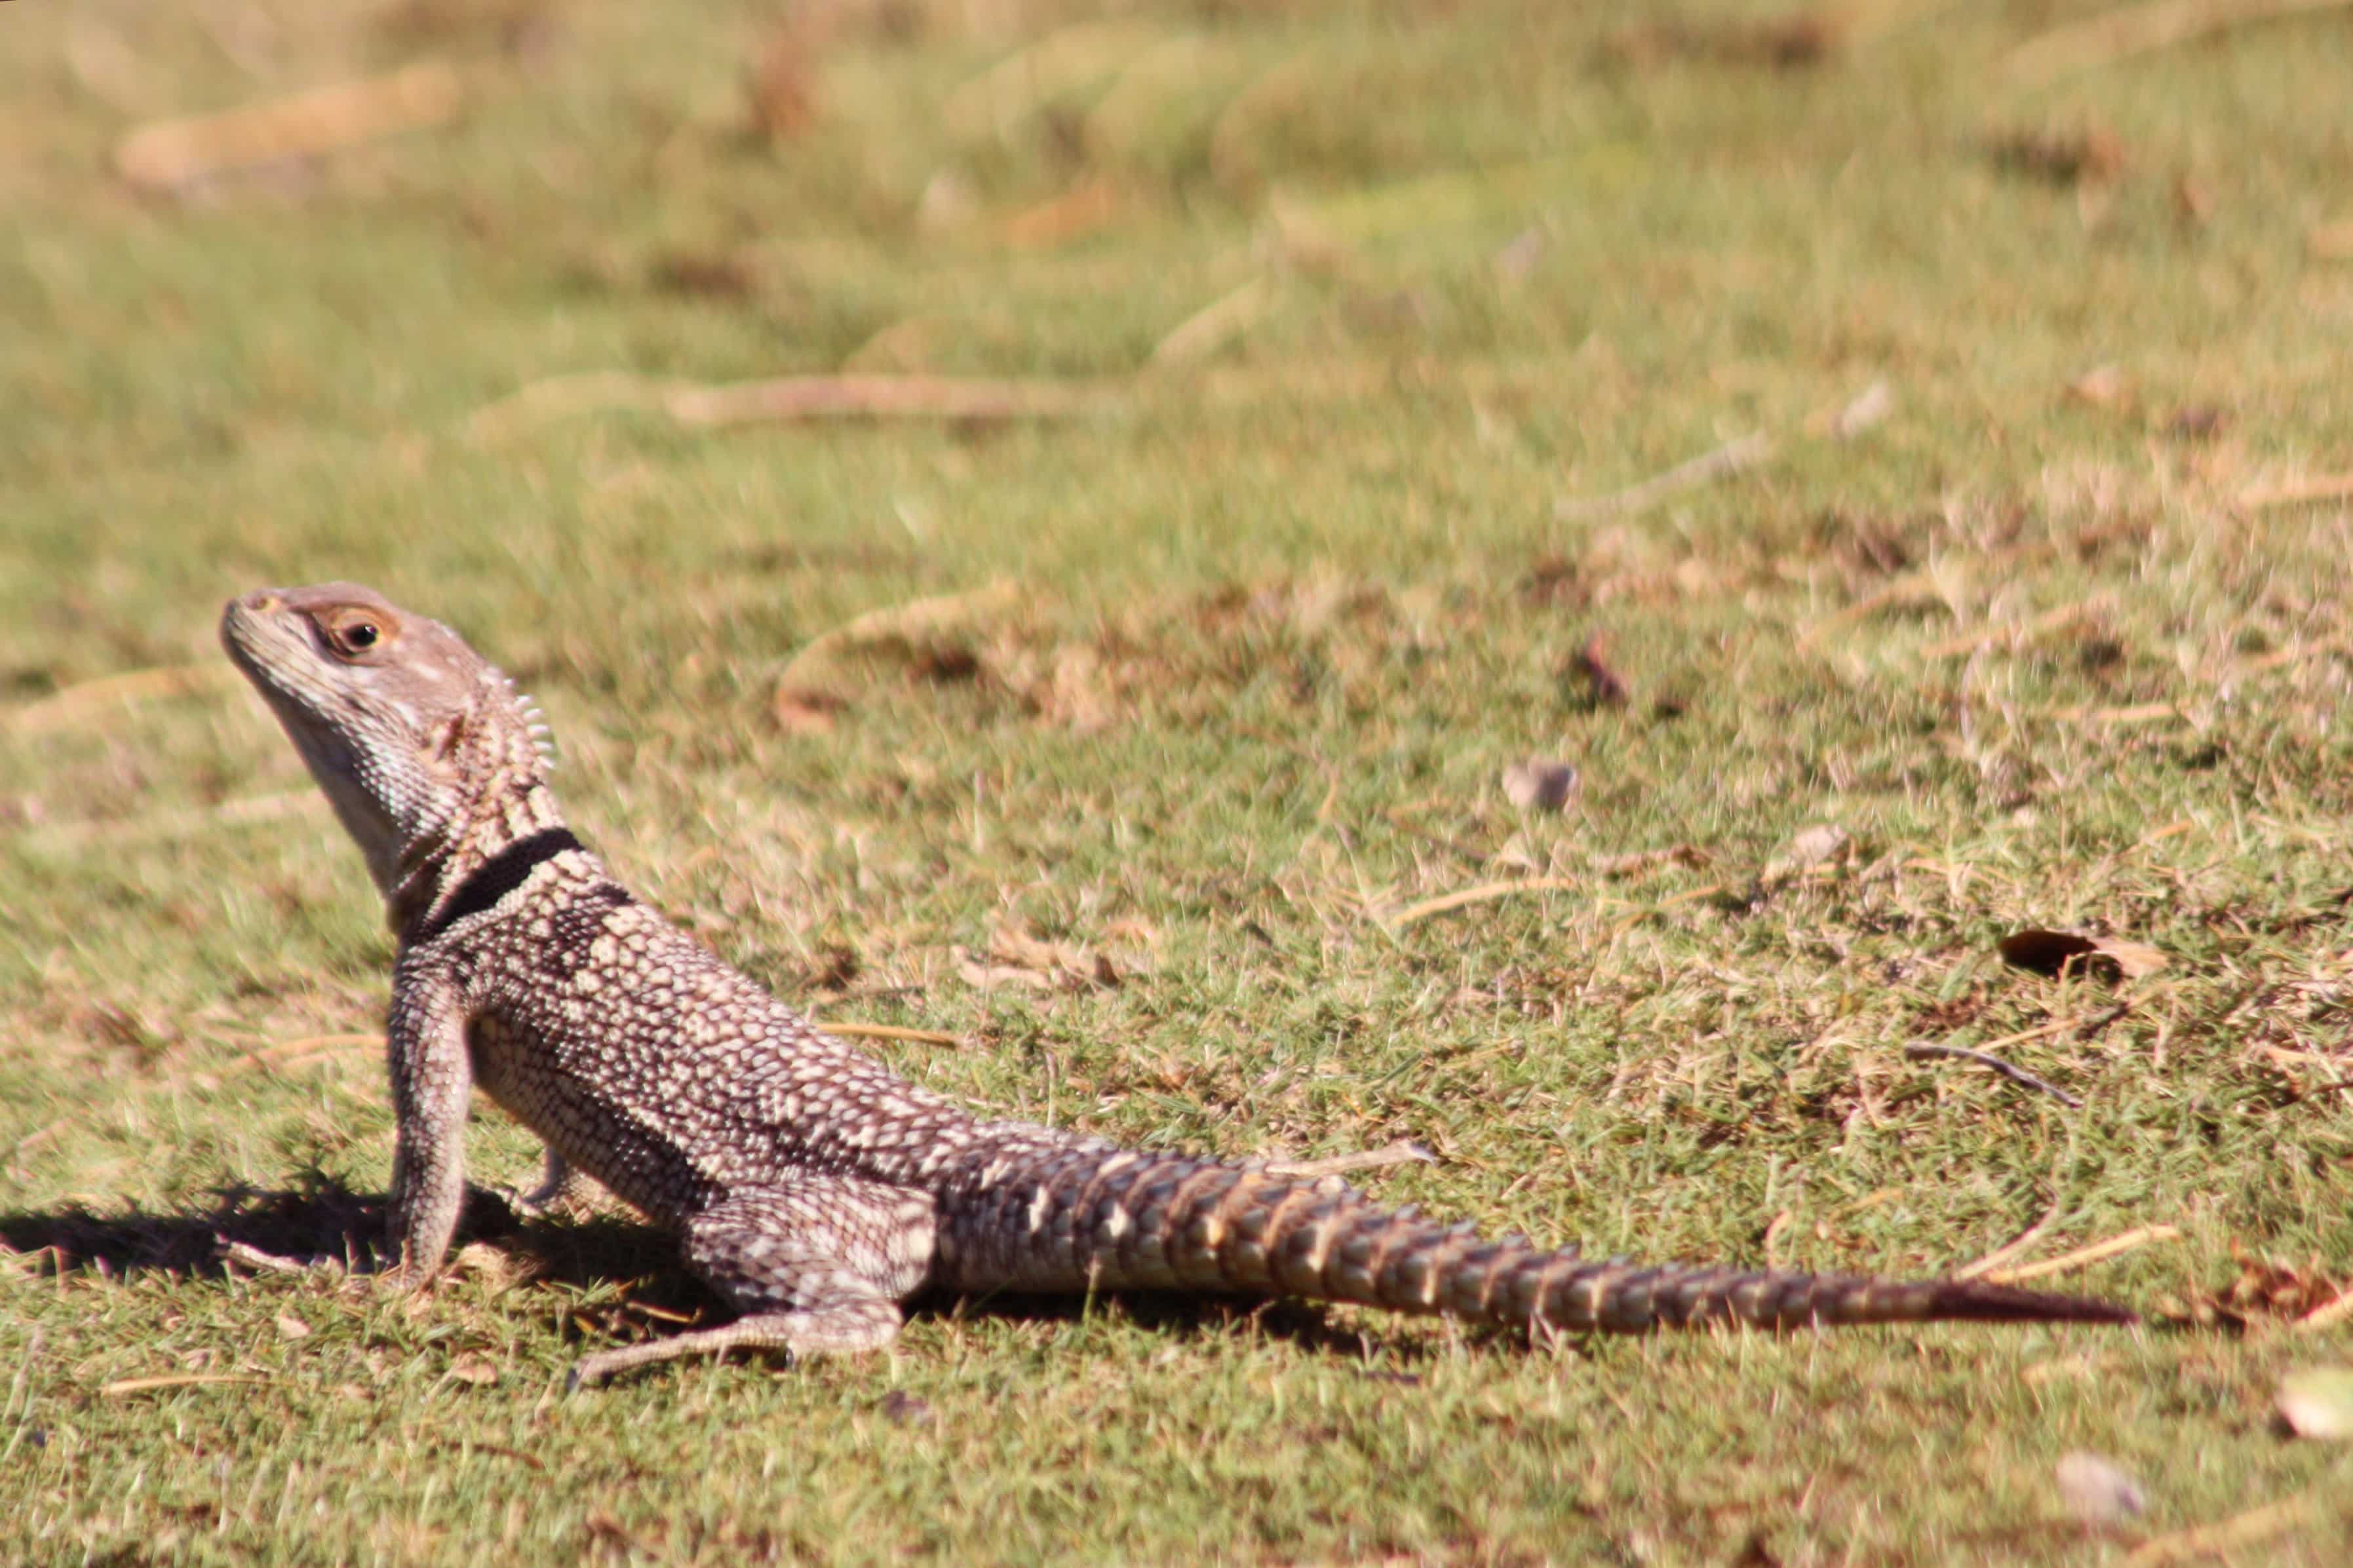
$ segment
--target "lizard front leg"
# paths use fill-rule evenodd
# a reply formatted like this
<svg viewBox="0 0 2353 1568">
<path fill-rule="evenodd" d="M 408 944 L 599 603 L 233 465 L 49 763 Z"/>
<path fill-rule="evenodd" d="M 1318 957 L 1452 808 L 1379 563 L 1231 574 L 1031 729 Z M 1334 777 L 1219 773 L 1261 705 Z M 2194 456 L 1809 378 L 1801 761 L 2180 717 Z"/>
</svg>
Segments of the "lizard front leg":
<svg viewBox="0 0 2353 1568">
<path fill-rule="evenodd" d="M 894 1340 L 902 1324 L 901 1300 L 916 1290 L 929 1275 L 934 1248 L 936 1205 L 929 1194 L 850 1176 L 807 1175 L 776 1187 L 736 1194 L 685 1220 L 682 1250 L 687 1263 L 744 1315 L 726 1324 L 585 1356 L 573 1370 L 575 1385 L 594 1384 L 619 1372 L 679 1356 L 718 1353 L 738 1346 L 780 1349 L 795 1355 L 845 1353 L 883 1348 Z"/>
<path fill-rule="evenodd" d="M 393 1101 L 396 1119 L 395 1153 L 386 1238 L 398 1263 L 392 1282 L 405 1286 L 422 1285 L 438 1271 L 454 1235 L 464 1203 L 464 1131 L 471 1084 L 471 1068 L 466 1043 L 467 1014 L 458 985 L 440 969 L 403 964 L 396 974 L 388 1027 L 388 1052 Z"/>
</svg>

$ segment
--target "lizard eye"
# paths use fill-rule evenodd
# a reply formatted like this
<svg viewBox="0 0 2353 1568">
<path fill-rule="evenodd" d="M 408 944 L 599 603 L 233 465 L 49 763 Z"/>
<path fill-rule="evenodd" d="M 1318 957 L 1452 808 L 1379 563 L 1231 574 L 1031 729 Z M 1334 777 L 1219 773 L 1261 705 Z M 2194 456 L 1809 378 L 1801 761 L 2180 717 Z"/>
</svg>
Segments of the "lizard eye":
<svg viewBox="0 0 2353 1568">
<path fill-rule="evenodd" d="M 385 630 L 378 616 L 367 612 L 352 611 L 328 620 L 322 628 L 331 651 L 346 659 L 354 658 L 378 645 L 385 639 Z"/>
</svg>

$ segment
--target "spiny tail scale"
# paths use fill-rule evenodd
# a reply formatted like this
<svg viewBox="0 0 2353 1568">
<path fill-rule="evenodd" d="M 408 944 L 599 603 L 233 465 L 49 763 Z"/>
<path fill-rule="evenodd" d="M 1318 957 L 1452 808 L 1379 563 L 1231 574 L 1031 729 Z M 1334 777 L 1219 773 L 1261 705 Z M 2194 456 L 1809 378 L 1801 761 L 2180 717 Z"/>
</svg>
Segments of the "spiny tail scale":
<svg viewBox="0 0 2353 1568">
<path fill-rule="evenodd" d="M 1251 1165 L 1094 1147 L 1074 1149 L 1042 1173 L 1032 1164 L 1015 1179 L 990 1184 L 984 1170 L 942 1214 L 944 1281 L 965 1289 L 1140 1288 L 1229 1291 L 1368 1304 L 1407 1313 L 1439 1313 L 1475 1322 L 1628 1334 L 1731 1321 L 1768 1329 L 1926 1321 L 2135 1322 L 2133 1312 L 2106 1303 L 1964 1280 L 1898 1281 L 1862 1276 L 1592 1260 L 1517 1238 L 1482 1239 L 1470 1225 L 1441 1226 L 1408 1211 L 1386 1211 L 1335 1177 L 1303 1181 Z"/>
</svg>

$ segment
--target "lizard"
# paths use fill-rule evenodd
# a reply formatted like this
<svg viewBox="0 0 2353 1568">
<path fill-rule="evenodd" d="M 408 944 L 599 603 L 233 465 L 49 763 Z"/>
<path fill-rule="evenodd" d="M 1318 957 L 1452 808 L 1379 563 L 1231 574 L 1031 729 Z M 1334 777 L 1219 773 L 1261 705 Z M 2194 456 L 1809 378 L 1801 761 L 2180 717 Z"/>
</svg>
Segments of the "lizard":
<svg viewBox="0 0 2353 1568">
<path fill-rule="evenodd" d="M 551 790 L 537 714 L 503 674 L 448 627 L 351 583 L 254 591 L 227 604 L 219 628 L 227 651 L 274 712 L 366 861 L 397 942 L 385 1041 L 396 1129 L 383 1281 L 396 1289 L 429 1285 L 449 1251 L 465 1195 L 464 1129 L 475 1089 L 545 1141 L 549 1194 L 582 1173 L 675 1237 L 684 1262 L 736 1314 L 728 1321 L 586 1354 L 573 1368 L 574 1387 L 675 1357 L 751 1346 L 795 1357 L 877 1350 L 901 1332 L 903 1303 L 918 1294 L 1154 1289 L 1334 1300 L 1573 1335 L 1728 1323 L 1766 1329 L 1936 1320 L 2134 1322 L 2119 1306 L 1988 1283 L 1598 1259 L 1383 1208 L 1339 1178 L 1283 1175 L 1264 1163 L 1138 1149 L 1073 1131 L 980 1114 L 899 1076 L 871 1052 L 828 1035 L 625 889 L 566 825 Z"/>
</svg>

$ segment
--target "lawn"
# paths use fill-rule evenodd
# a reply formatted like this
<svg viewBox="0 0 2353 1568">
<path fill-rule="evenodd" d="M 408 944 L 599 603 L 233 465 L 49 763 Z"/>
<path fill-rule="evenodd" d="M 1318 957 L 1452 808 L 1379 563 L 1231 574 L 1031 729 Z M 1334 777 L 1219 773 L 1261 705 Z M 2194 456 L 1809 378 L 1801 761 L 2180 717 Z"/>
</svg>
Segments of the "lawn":
<svg viewBox="0 0 2353 1568">
<path fill-rule="evenodd" d="M 2353 1096 L 2352 736 L 2353 591 L 2353 24 L 2328 8 L 2143 49 L 2075 4 L 1619 10 L 1541 0 L 840 0 L 836 5 L 23 1 L 0 12 L 0 1557 L 28 1562 L 987 1560 L 1809 1563 L 2341 1561 L 2353 1546 L 2353 1454 L 2276 1417 L 2283 1377 L 2353 1360 Z M 234 592 L 350 577 L 455 626 L 534 693 L 554 725 L 573 821 L 632 887 L 821 1018 L 921 1033 L 871 1042 L 905 1074 L 982 1105 L 1134 1141 L 1303 1160 L 1416 1143 L 1436 1158 L 1362 1173 L 1382 1198 L 1610 1253 L 1926 1274 L 1994 1261 L 2142 1310 L 2137 1331 L 1938 1328 L 1543 1344 L 1363 1312 L 1124 1300 L 926 1305 L 889 1355 L 848 1362 L 683 1363 L 566 1398 L 573 1357 L 713 1310 L 661 1245 L 607 1210 L 519 1226 L 485 1201 L 456 1278 L 413 1301 L 220 1266 L 216 1231 L 328 1251 L 371 1233 L 391 1155 L 379 1029 L 393 949 L 358 858 L 213 632 Z M 217 168 L 220 133 L 155 124 L 343 83 L 338 148 Z M 2040 929 L 2136 945 L 2052 975 L 2004 962 L 2002 939 Z M 470 1147 L 485 1184 L 526 1179 L 534 1142 L 484 1106 Z M 2147 1506 L 2105 1518 L 2057 1469 L 2080 1451 L 2135 1476 Z M 1505 775 L 1531 760 L 1577 768 L 1560 809 L 1521 805 Z M 851 418 L 774 417 L 810 391 L 885 405 Z"/>
</svg>

